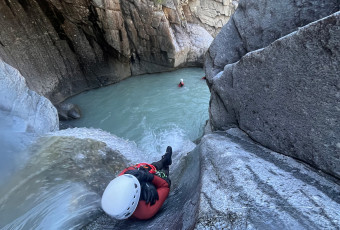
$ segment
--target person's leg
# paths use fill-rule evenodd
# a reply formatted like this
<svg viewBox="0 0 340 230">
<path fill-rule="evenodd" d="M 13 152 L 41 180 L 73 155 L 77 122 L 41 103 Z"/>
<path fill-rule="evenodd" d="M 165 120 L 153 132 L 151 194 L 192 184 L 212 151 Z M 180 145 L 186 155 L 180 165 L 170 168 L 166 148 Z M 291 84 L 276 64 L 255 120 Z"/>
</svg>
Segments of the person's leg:
<svg viewBox="0 0 340 230">
<path fill-rule="evenodd" d="M 171 160 L 172 154 L 172 150 L 171 146 L 168 146 L 166 152 L 162 157 L 162 159 L 156 162 L 150 163 L 155 166 L 158 171 L 162 171 L 164 173 L 168 176 L 169 176 L 169 165 L 173 164 L 172 163 L 172 158 Z"/>
</svg>

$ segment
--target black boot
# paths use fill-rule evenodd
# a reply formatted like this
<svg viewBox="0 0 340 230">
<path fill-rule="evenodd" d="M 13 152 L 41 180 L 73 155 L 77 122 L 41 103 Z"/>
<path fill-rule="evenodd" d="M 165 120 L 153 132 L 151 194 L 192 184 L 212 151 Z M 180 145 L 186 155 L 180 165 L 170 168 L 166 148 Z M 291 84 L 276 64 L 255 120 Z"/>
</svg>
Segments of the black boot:
<svg viewBox="0 0 340 230">
<path fill-rule="evenodd" d="M 170 146 L 168 146 L 166 150 L 166 153 L 162 156 L 162 160 L 163 166 L 167 166 L 172 164 L 172 147 Z"/>
</svg>

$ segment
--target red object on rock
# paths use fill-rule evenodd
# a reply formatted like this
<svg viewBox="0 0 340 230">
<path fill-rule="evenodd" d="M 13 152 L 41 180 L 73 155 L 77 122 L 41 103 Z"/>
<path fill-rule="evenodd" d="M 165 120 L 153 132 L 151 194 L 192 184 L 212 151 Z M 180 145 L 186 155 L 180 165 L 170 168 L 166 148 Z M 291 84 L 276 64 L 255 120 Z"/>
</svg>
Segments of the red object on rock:
<svg viewBox="0 0 340 230">
<path fill-rule="evenodd" d="M 132 217 L 143 220 L 149 219 L 155 215 L 162 206 L 165 201 L 167 198 L 170 190 L 169 185 L 165 180 L 160 177 L 156 175 L 154 175 L 154 179 L 152 180 L 152 184 L 156 187 L 159 198 L 155 203 L 154 205 L 146 204 L 145 200 L 140 200 L 135 211 L 134 212 L 131 217 Z M 118 176 L 123 175 L 126 171 L 130 170 L 134 170 L 137 169 L 133 166 L 132 166 L 123 170 Z"/>
</svg>

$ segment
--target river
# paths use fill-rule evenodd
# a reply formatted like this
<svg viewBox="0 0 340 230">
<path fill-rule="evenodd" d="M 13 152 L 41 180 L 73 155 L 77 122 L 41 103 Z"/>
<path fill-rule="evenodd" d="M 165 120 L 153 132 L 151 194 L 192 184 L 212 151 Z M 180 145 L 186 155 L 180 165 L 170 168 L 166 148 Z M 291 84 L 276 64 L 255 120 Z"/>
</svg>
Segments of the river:
<svg viewBox="0 0 340 230">
<path fill-rule="evenodd" d="M 203 70 L 199 68 L 186 68 L 171 72 L 131 77 L 117 84 L 85 92 L 71 98 L 68 101 L 79 105 L 82 111 L 82 119 L 67 122 L 67 124 L 78 128 L 58 131 L 40 139 L 35 143 L 39 136 L 26 133 L 19 129 L 10 133 L 4 130 L 0 132 L 1 142 L 3 147 L 0 165 L 0 229 L 76 229 L 93 220 L 100 211 L 100 194 L 107 181 L 111 179 L 114 165 L 123 165 L 114 153 L 107 152 L 104 143 L 88 140 L 84 142 L 76 138 L 89 138 L 103 140 L 107 140 L 108 146 L 122 154 L 129 159 L 134 156 L 134 160 L 145 159 L 149 161 L 158 160 L 168 145 L 172 146 L 175 153 L 190 151 L 195 145 L 191 142 L 202 136 L 205 123 L 208 118 L 208 108 L 210 93 L 205 81 L 201 79 L 204 74 Z M 184 87 L 178 87 L 179 80 L 184 79 Z M 6 127 L 7 121 L 2 119 L 1 127 Z M 96 128 L 83 131 L 81 127 Z"/>
<path fill-rule="evenodd" d="M 127 140 L 135 142 L 139 148 L 147 155 L 152 156 L 164 151 L 167 145 L 171 145 L 175 148 L 181 145 L 184 140 L 189 140 L 193 141 L 202 135 L 205 122 L 208 118 L 208 110 L 210 94 L 208 87 L 203 79 L 204 71 L 200 68 L 185 68 L 170 72 L 144 75 L 132 77 L 117 84 L 85 92 L 71 98 L 67 101 L 79 105 L 82 111 L 82 119 L 68 121 L 67 124 L 77 127 L 89 127 L 98 128 L 109 132 Z M 178 87 L 181 78 L 184 80 L 184 87 Z"/>
</svg>

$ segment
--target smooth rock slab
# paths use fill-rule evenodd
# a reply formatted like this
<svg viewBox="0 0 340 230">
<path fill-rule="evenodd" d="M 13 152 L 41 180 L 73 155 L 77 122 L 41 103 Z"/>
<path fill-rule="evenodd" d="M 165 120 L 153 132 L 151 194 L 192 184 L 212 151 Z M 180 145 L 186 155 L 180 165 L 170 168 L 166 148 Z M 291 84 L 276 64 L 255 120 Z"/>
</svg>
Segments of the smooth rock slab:
<svg viewBox="0 0 340 230">
<path fill-rule="evenodd" d="M 0 187 L 0 229 L 77 229 L 82 226 L 87 224 L 101 213 L 100 205 L 101 193 L 114 176 L 128 165 L 128 161 L 119 152 L 108 147 L 106 143 L 87 138 L 83 139 L 72 137 L 46 136 L 41 138 L 33 145 L 29 149 L 30 157 L 26 164 L 22 164 L 20 169 L 11 175 L 11 180 Z M 111 141 L 115 141 L 113 137 Z"/>
<path fill-rule="evenodd" d="M 216 133 L 205 135 L 197 149 L 201 152 L 202 164 L 202 186 L 199 216 L 196 229 L 310 229 L 338 229 L 340 224 L 340 191 L 339 180 L 316 171 L 308 166 L 290 158 L 269 150 L 256 144 L 241 131 L 237 129 L 231 129 L 226 132 Z"/>
<path fill-rule="evenodd" d="M 210 123 L 216 129 L 225 129 L 232 125 L 236 125 L 261 144 L 273 150 L 299 159 L 340 178 L 340 127 L 339 123 L 340 99 L 340 48 L 339 44 L 340 38 L 340 11 L 327 17 L 303 27 L 297 31 L 277 40 L 265 48 L 248 53 L 240 61 L 225 66 L 224 70 L 211 79 Z"/>
</svg>

